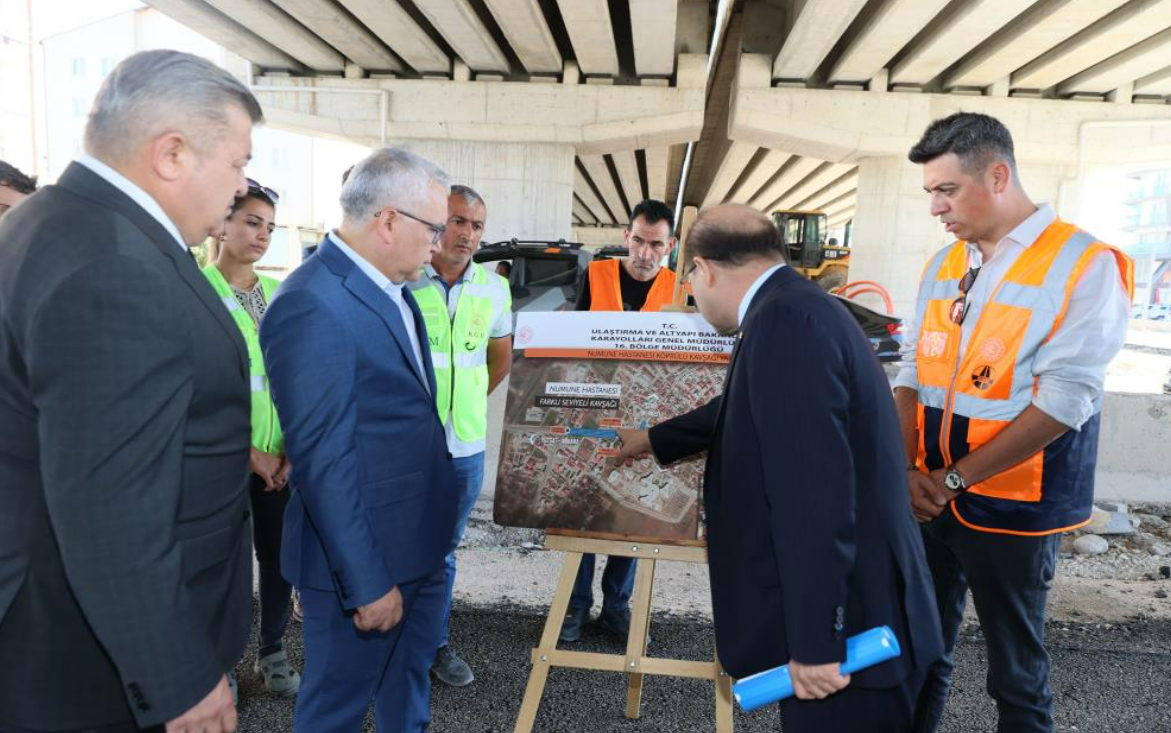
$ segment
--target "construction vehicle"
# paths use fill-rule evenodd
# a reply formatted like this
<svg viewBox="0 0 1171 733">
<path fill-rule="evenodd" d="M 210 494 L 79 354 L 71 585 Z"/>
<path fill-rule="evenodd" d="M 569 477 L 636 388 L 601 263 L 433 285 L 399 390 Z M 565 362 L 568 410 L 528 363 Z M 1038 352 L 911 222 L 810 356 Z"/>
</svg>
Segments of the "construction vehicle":
<svg viewBox="0 0 1171 733">
<path fill-rule="evenodd" d="M 790 265 L 803 275 L 819 284 L 824 289 L 831 292 L 847 284 L 850 250 L 848 246 L 839 246 L 835 242 L 827 243 L 827 218 L 825 213 L 817 211 L 778 210 L 771 213 L 774 223 L 780 231 L 787 250 Z"/>
</svg>

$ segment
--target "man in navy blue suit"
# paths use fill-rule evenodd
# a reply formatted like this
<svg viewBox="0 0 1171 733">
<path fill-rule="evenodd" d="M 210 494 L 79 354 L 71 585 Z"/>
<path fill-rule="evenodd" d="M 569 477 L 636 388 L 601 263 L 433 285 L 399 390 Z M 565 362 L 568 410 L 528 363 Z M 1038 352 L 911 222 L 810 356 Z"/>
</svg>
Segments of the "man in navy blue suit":
<svg viewBox="0 0 1171 733">
<path fill-rule="evenodd" d="M 286 438 L 293 490 L 285 518 L 282 552 L 282 574 L 300 590 L 304 617 L 305 669 L 295 713 L 295 730 L 302 733 L 358 732 L 372 700 L 380 733 L 419 732 L 429 725 L 429 669 L 439 643 L 445 598 L 444 559 L 454 534 L 456 500 L 455 477 L 442 426 L 434 408 L 434 378 L 423 317 L 405 283 L 416 278 L 437 249 L 446 216 L 449 180 L 439 168 L 410 152 L 387 148 L 378 150 L 357 165 L 342 191 L 343 225 L 280 287 L 261 325 L 261 340 L 275 403 Z"/>
<path fill-rule="evenodd" d="M 740 678 L 789 662 L 796 695 L 780 705 L 785 733 L 901 733 L 909 727 L 915 701 L 929 665 L 943 653 L 939 621 L 918 529 L 907 498 L 901 437 L 889 384 L 862 331 L 841 303 L 785 265 L 781 234 L 763 214 L 744 206 L 726 205 L 703 211 L 690 232 L 688 285 L 704 317 L 723 334 L 738 334 L 723 394 L 704 407 L 645 431 L 621 430 L 623 459 L 651 451 L 662 464 L 708 450 L 704 487 L 710 574 L 718 655 L 726 671 Z M 879 625 L 891 626 L 903 650 L 899 658 L 846 678 L 839 673 L 848 637 Z"/>
</svg>

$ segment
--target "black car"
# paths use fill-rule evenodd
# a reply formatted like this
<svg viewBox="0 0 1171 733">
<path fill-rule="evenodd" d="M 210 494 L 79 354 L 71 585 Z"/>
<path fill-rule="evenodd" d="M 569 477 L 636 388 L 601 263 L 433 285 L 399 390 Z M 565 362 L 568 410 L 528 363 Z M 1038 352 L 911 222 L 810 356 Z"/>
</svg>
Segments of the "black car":
<svg viewBox="0 0 1171 733">
<path fill-rule="evenodd" d="M 475 255 L 475 261 L 494 269 L 501 263 L 508 263 L 508 278 L 513 301 L 513 310 L 546 311 L 571 309 L 576 299 L 576 291 L 583 274 L 591 259 L 591 254 L 583 250 L 581 243 L 563 241 L 524 241 L 515 239 L 483 245 Z"/>
</svg>

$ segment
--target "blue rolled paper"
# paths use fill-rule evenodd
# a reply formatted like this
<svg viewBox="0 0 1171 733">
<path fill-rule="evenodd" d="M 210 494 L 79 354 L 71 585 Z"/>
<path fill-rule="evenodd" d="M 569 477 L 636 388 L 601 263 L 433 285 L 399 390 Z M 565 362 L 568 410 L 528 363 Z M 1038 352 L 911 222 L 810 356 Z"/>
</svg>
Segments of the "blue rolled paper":
<svg viewBox="0 0 1171 733">
<path fill-rule="evenodd" d="M 846 659 L 840 666 L 840 674 L 847 675 L 871 667 L 899 656 L 901 651 L 897 638 L 888 626 L 880 626 L 848 638 L 846 644 Z M 785 665 L 741 679 L 733 687 L 733 695 L 743 710 L 750 711 L 792 696 L 794 692 L 789 666 Z"/>
</svg>

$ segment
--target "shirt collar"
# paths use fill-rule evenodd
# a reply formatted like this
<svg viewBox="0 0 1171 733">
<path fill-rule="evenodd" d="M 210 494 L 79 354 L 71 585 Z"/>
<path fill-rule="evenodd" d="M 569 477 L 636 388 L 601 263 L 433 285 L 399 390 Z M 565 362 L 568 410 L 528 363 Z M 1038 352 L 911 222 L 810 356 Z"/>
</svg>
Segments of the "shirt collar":
<svg viewBox="0 0 1171 733">
<path fill-rule="evenodd" d="M 1052 208 L 1049 204 L 1041 204 L 1036 211 L 1019 224 L 1004 237 L 997 245 L 996 251 L 998 254 L 1002 245 L 1011 243 L 1023 248 L 1028 248 L 1039 239 L 1042 234 L 1056 219 L 1056 215 Z M 972 242 L 967 243 L 969 251 L 979 251 L 978 246 Z"/>
<path fill-rule="evenodd" d="M 745 317 L 753 299 L 758 291 L 773 273 L 786 265 L 782 262 L 771 267 L 762 273 L 754 282 L 746 292 L 739 305 L 737 327 L 739 328 Z"/>
<path fill-rule="evenodd" d="M 97 159 L 87 154 L 83 154 L 76 161 L 124 193 L 161 224 L 174 238 L 185 253 L 190 251 L 184 240 L 177 227 L 154 198 L 140 187 L 111 167 Z"/>
<path fill-rule="evenodd" d="M 340 251 L 353 261 L 356 266 L 371 279 L 378 288 L 394 297 L 400 294 L 404 283 L 395 283 L 345 243 L 334 229 L 328 233 L 328 237 Z"/>
<path fill-rule="evenodd" d="M 430 280 L 445 280 L 441 274 L 435 269 L 431 263 L 427 263 L 424 267 L 425 273 Z M 472 268 L 472 263 L 469 262 L 464 271 L 452 286 L 459 285 L 468 281 Z"/>
</svg>

